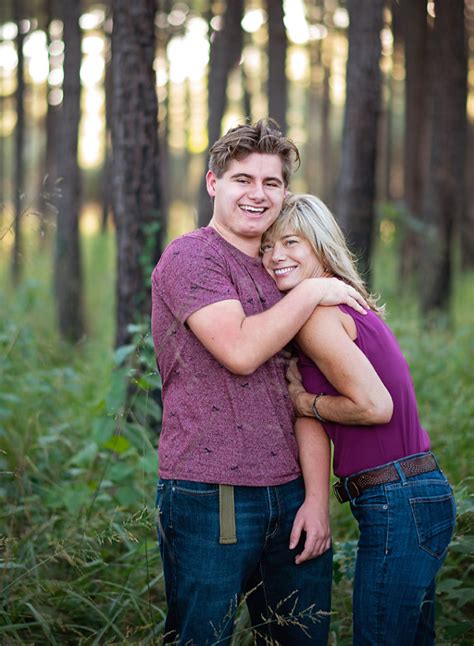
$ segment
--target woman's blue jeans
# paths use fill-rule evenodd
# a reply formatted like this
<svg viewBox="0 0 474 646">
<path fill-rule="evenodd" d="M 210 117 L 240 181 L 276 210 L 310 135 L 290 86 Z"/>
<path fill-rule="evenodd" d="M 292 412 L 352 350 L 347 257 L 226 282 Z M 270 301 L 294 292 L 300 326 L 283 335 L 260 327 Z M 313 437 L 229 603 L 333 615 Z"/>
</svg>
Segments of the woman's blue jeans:
<svg viewBox="0 0 474 646">
<path fill-rule="evenodd" d="M 328 640 L 332 570 L 332 549 L 316 559 L 295 566 L 294 557 L 302 548 L 301 544 L 293 550 L 288 549 L 290 533 L 295 514 L 305 498 L 302 478 L 286 484 L 272 487 L 248 487 L 238 486 L 234 488 L 237 542 L 233 544 L 219 544 L 219 485 L 177 480 L 159 480 L 157 496 L 159 539 L 164 571 L 168 611 L 165 629 L 165 642 L 201 646 L 229 643 L 238 605 L 243 597 L 247 602 L 257 643 L 279 643 L 287 645 L 326 645 Z"/>
<path fill-rule="evenodd" d="M 359 525 L 360 533 L 357 555 L 353 599 L 353 644 L 357 646 L 367 645 L 388 646 L 427 646 L 435 643 L 434 610 L 435 577 L 445 558 L 455 525 L 455 504 L 451 489 L 443 473 L 438 470 L 407 478 L 397 462 L 393 462 L 400 476 L 399 481 L 366 489 L 360 496 L 351 499 L 351 510 Z"/>
</svg>

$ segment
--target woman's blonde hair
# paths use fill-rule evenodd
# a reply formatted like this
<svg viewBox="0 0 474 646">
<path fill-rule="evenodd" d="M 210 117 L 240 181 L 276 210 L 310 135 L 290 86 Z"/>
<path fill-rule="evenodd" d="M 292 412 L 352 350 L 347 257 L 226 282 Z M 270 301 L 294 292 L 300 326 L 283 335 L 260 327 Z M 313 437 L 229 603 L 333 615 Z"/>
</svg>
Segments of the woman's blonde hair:
<svg viewBox="0 0 474 646">
<path fill-rule="evenodd" d="M 312 195 L 306 194 L 289 194 L 285 200 L 280 214 L 274 223 L 263 235 L 262 243 L 281 237 L 289 232 L 299 235 L 310 243 L 317 257 L 324 269 L 352 286 L 364 297 L 372 310 L 383 317 L 384 306 L 377 305 L 378 298 L 369 293 L 356 267 L 356 259 L 353 253 L 349 250 L 344 236 L 332 213 L 320 199 Z"/>
</svg>

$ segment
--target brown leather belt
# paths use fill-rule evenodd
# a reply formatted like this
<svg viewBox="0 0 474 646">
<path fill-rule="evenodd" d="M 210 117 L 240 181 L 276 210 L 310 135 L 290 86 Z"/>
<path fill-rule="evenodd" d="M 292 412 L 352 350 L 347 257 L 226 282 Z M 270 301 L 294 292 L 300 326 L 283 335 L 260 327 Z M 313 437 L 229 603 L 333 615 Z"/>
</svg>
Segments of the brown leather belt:
<svg viewBox="0 0 474 646">
<path fill-rule="evenodd" d="M 333 489 L 337 499 L 341 504 L 360 495 L 366 489 L 374 486 L 399 481 L 400 477 L 393 463 L 357 474 L 340 480 L 333 485 Z M 425 454 L 404 459 L 398 461 L 401 469 L 407 478 L 435 470 L 439 468 L 435 458 L 430 452 Z"/>
</svg>

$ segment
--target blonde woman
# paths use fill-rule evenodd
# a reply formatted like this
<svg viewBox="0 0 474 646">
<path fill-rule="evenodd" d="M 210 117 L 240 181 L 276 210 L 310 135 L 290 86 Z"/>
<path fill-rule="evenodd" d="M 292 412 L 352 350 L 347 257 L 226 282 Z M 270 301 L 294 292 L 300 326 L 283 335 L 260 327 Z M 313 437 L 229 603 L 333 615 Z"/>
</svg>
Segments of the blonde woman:
<svg viewBox="0 0 474 646">
<path fill-rule="evenodd" d="M 353 644 L 402 645 L 434 643 L 434 603 L 435 577 L 444 560 L 454 527 L 455 507 L 451 489 L 430 449 L 430 440 L 419 420 L 414 389 L 408 366 L 393 334 L 382 318 L 383 311 L 368 292 L 355 267 L 354 259 L 332 214 L 320 199 L 310 195 L 290 195 L 285 202 L 281 215 L 264 235 L 262 242 L 263 264 L 281 291 L 286 293 L 308 277 L 337 277 L 354 287 L 371 306 L 366 317 L 345 306 L 317 307 L 295 338 L 301 351 L 299 366 L 304 386 L 298 380 L 298 372 L 290 371 L 290 393 L 299 418 L 296 429 L 303 475 L 311 473 L 312 460 L 323 429 L 334 444 L 333 470 L 339 478 L 334 490 L 340 503 L 349 502 L 360 529 L 353 594 Z"/>
</svg>

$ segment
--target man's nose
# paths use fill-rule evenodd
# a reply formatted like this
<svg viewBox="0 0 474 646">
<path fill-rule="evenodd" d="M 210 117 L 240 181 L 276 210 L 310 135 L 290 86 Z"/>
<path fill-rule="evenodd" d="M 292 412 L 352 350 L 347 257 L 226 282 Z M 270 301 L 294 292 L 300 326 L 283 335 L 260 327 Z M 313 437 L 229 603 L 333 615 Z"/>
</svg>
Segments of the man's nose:
<svg viewBox="0 0 474 646">
<path fill-rule="evenodd" d="M 265 199 L 265 193 L 263 184 L 259 182 L 255 182 L 251 187 L 251 189 L 249 192 L 249 197 L 256 200 L 261 200 Z"/>
</svg>

